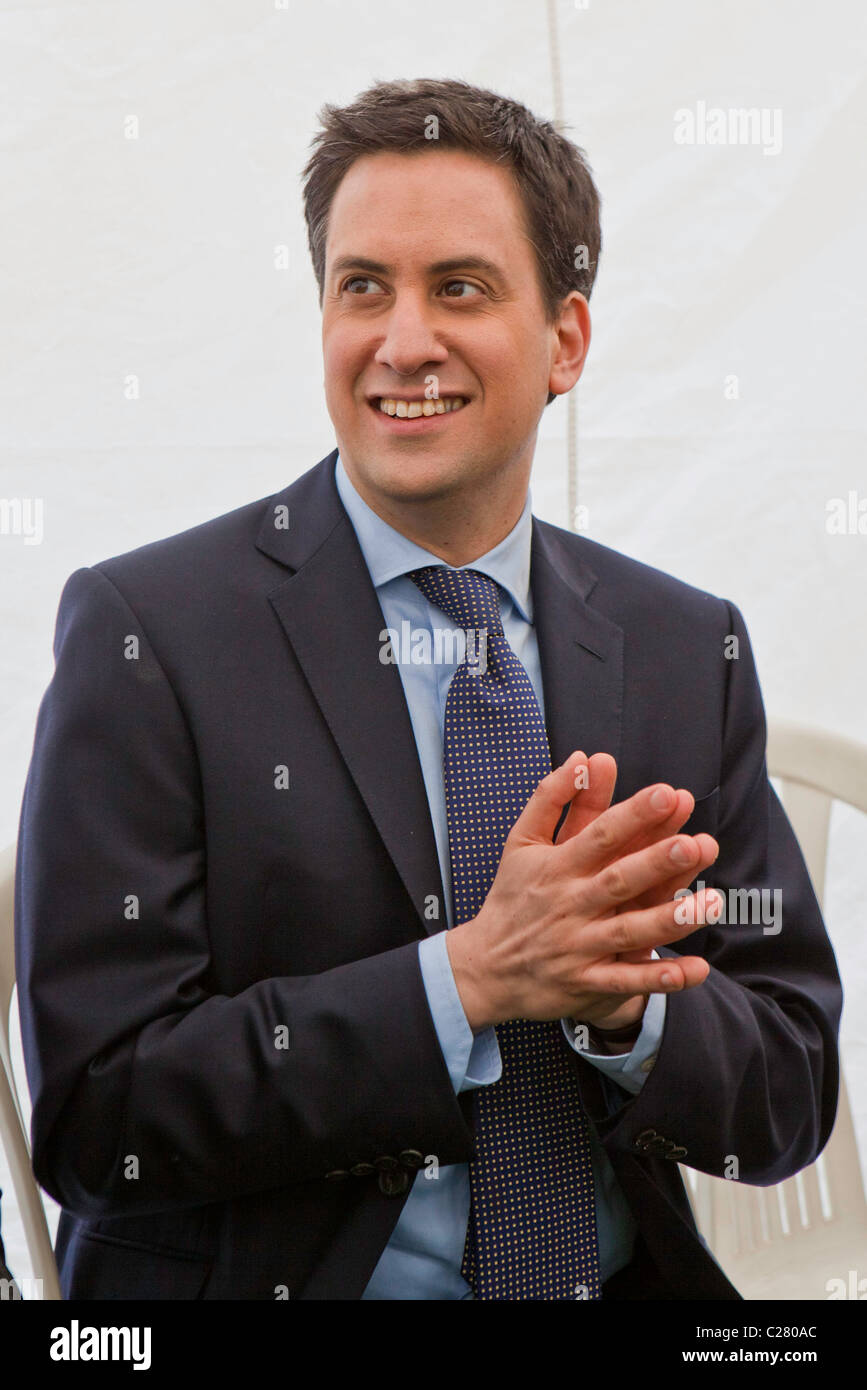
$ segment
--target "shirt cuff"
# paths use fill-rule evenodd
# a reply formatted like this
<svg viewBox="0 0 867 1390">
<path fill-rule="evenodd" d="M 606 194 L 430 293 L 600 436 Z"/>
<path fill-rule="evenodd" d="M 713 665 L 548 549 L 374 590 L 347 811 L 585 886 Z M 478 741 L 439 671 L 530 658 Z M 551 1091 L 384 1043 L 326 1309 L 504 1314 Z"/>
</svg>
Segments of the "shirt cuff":
<svg viewBox="0 0 867 1390">
<path fill-rule="evenodd" d="M 576 1044 L 574 1026 L 566 1019 L 561 1020 L 564 1032 L 571 1046 L 606 1076 L 633 1095 L 638 1094 L 652 1069 L 661 1043 L 665 1023 L 667 998 L 664 994 L 654 993 L 649 996 L 642 1021 L 642 1028 L 630 1052 L 618 1054 L 594 1054 Z"/>
<path fill-rule="evenodd" d="M 502 1070 L 501 1058 L 494 1028 L 490 1027 L 474 1036 L 465 1015 L 455 981 L 446 945 L 446 930 L 428 937 L 419 943 L 419 962 L 428 1004 L 442 1052 L 456 1093 L 498 1081 Z"/>
</svg>

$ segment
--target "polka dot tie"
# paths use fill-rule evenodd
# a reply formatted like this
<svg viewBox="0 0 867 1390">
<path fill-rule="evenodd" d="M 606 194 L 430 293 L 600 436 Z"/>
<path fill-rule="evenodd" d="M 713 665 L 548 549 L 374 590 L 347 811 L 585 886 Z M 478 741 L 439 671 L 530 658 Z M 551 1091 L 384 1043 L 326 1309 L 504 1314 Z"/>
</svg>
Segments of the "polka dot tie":
<svg viewBox="0 0 867 1390">
<path fill-rule="evenodd" d="M 576 1079 L 560 1023 L 518 1019 L 495 1026 L 502 1062 L 501 1079 L 475 1093 L 477 1155 L 469 1166 L 471 1202 L 462 1273 L 479 1300 L 571 1300 L 601 1298 L 591 1152 Z M 547 735 L 530 678 L 505 638 L 499 611 L 498 584 L 480 571 L 433 566 L 409 573 L 423 594 L 469 636 L 465 656 L 449 684 L 444 721 L 444 776 L 455 926 L 477 915 L 493 883 L 506 837 L 540 780 L 552 770 Z"/>
</svg>

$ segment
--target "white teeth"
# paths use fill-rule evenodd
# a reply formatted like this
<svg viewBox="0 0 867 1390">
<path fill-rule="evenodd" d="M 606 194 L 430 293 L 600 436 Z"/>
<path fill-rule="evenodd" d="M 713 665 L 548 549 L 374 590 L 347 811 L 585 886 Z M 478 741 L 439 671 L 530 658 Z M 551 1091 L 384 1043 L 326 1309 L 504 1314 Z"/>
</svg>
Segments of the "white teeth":
<svg viewBox="0 0 867 1390">
<path fill-rule="evenodd" d="M 449 413 L 459 409 L 465 404 L 463 398 L 457 397 L 438 398 L 410 402 L 394 398 L 379 398 L 379 409 L 388 415 L 412 419 L 421 416 L 428 417 L 435 414 Z"/>
</svg>

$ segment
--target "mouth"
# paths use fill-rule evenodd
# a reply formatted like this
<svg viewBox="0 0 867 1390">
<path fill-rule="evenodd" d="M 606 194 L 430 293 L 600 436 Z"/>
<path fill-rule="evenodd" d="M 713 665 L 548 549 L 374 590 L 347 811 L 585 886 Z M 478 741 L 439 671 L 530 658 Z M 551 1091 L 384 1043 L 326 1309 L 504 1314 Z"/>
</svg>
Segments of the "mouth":
<svg viewBox="0 0 867 1390">
<path fill-rule="evenodd" d="M 456 394 L 429 399 L 414 399 L 376 396 L 368 398 L 368 405 L 378 418 L 381 425 L 388 431 L 404 434 L 412 434 L 441 429 L 455 415 L 467 407 L 470 398 Z"/>
</svg>

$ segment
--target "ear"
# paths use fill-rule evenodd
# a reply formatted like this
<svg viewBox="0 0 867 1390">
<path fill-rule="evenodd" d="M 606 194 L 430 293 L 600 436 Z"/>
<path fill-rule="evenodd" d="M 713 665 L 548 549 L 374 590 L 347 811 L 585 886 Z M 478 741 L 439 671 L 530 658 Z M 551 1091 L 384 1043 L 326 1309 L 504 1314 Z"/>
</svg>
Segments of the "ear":
<svg viewBox="0 0 867 1390">
<path fill-rule="evenodd" d="M 591 327 L 588 301 L 579 291 L 573 291 L 563 300 L 558 318 L 552 326 L 552 354 L 548 390 L 556 395 L 564 394 L 572 388 L 581 375 L 590 345 Z"/>
</svg>

